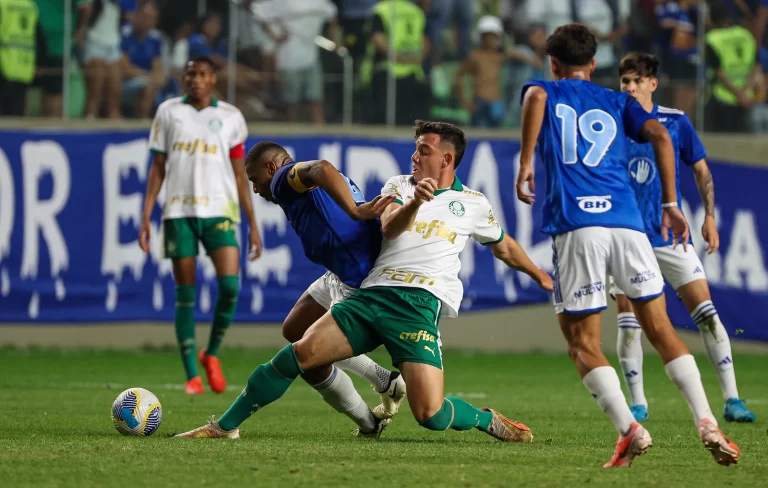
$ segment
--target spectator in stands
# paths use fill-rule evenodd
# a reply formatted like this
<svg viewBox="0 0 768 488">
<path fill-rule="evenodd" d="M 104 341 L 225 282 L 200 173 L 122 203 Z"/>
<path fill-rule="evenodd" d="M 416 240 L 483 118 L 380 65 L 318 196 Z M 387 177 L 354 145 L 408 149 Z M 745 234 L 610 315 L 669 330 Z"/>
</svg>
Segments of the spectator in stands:
<svg viewBox="0 0 768 488">
<path fill-rule="evenodd" d="M 121 47 L 122 51 L 122 69 L 123 75 L 122 98 L 122 104 L 128 113 L 135 107 L 134 116 L 138 118 L 149 118 L 154 107 L 159 91 L 166 83 L 166 70 L 163 64 L 163 40 L 160 32 L 156 30 L 158 19 L 158 11 L 153 2 L 145 2 L 131 23 L 123 27 Z"/>
<path fill-rule="evenodd" d="M 86 117 L 95 118 L 98 114 L 103 101 L 106 106 L 106 113 L 109 118 L 120 118 L 121 84 L 121 61 L 119 22 L 120 18 L 120 8 L 116 0 L 94 0 L 92 13 L 87 33 L 83 59 L 86 71 L 87 93 L 85 112 Z"/>
<path fill-rule="evenodd" d="M 37 76 L 35 80 L 35 85 L 41 88 L 43 94 L 42 103 L 42 115 L 49 117 L 61 117 L 63 113 L 63 84 L 64 72 L 63 65 L 65 38 L 65 15 L 71 15 L 72 41 L 75 46 L 82 48 L 84 44 L 92 8 L 92 0 L 72 0 L 72 12 L 65 12 L 65 3 L 60 0 L 36 0 L 40 13 L 39 23 L 41 28 L 41 36 L 38 40 L 36 57 L 37 69 Z"/>
<path fill-rule="evenodd" d="M 395 106 L 395 124 L 400 125 L 411 125 L 414 119 L 428 119 L 431 102 L 431 90 L 424 77 L 423 63 L 429 53 L 430 43 L 426 35 L 426 18 L 423 6 L 419 6 L 408 0 L 379 0 L 372 12 L 367 25 L 370 46 L 361 68 L 361 81 L 363 85 L 372 89 L 372 108 L 369 112 L 371 123 L 383 124 L 387 122 L 388 104 Z M 396 100 L 389 100 L 388 91 L 389 75 L 392 71 L 396 85 Z M 394 62 L 389 61 L 390 38 L 393 38 Z"/>
<path fill-rule="evenodd" d="M 597 37 L 598 43 L 597 51 L 595 55 L 595 69 L 591 75 L 592 81 L 605 86 L 615 86 L 616 74 L 616 69 L 618 65 L 618 59 L 616 49 L 627 30 L 626 20 L 630 9 L 629 0 L 571 0 L 569 4 L 573 22 L 581 23 L 589 27 Z"/>
<path fill-rule="evenodd" d="M 458 58 L 461 62 L 468 56 L 472 46 L 471 35 L 475 19 L 474 15 L 476 0 L 413 0 L 427 12 L 426 34 L 431 45 L 430 56 L 423 65 L 431 79 L 433 92 L 441 99 L 450 89 L 450 84 L 442 67 L 445 41 L 443 37 L 449 25 L 453 22 Z"/>
<path fill-rule="evenodd" d="M 365 55 L 366 44 L 365 25 L 368 16 L 378 0 L 334 0 L 339 10 L 340 25 L 343 33 L 343 39 L 342 43 L 348 50 L 354 62 L 355 69 L 359 69 L 360 64 Z"/>
<path fill-rule="evenodd" d="M 40 13 L 34 0 L 0 0 L 0 116 L 24 116 L 26 107 L 26 96 L 27 88 L 34 79 L 36 66 L 35 60 L 37 39 L 41 37 L 38 21 Z"/>
<path fill-rule="evenodd" d="M 294 122 L 299 120 L 299 109 L 302 104 L 309 104 L 310 119 L 313 124 L 321 124 L 325 123 L 324 98 L 324 78 L 315 37 L 321 34 L 326 23 L 330 23 L 331 32 L 329 35 L 334 41 L 338 40 L 336 6 L 328 0 L 268 0 L 255 4 L 254 9 L 257 19 L 269 25 L 269 31 L 278 44 L 276 64 L 282 92 L 282 99 L 286 104 L 288 119 Z"/>
<path fill-rule="evenodd" d="M 547 37 L 545 24 L 530 24 L 527 29 L 525 41 L 515 45 L 514 52 L 507 66 L 506 103 L 507 109 L 507 124 L 512 127 L 519 128 L 522 114 L 522 108 L 520 102 L 520 93 L 525 83 L 532 79 L 546 79 L 545 65 L 546 61 L 546 41 Z"/>
<path fill-rule="evenodd" d="M 749 120 L 751 109 L 756 102 L 755 89 L 760 80 L 761 71 L 758 56 L 757 44 L 751 32 L 743 26 L 733 24 L 726 6 L 722 3 L 713 3 L 710 8 L 710 17 L 713 28 L 706 34 L 706 61 L 708 66 L 714 73 L 712 96 L 706 108 L 707 114 L 704 128 L 718 132 L 747 132 L 749 128 Z"/>
<path fill-rule="evenodd" d="M 261 79 L 253 85 L 253 91 L 258 95 L 252 99 L 252 109 L 256 111 L 262 119 L 272 116 L 272 112 L 262 101 L 268 102 L 280 98 L 277 94 L 276 65 L 276 56 L 277 44 L 267 32 L 267 26 L 255 18 L 252 8 L 259 0 L 243 0 L 239 7 L 237 19 L 238 24 L 237 59 L 239 63 L 259 74 Z"/>
<path fill-rule="evenodd" d="M 660 47 L 661 69 L 668 76 L 671 84 L 671 105 L 677 109 L 685 111 L 695 121 L 696 95 L 697 64 L 699 57 L 697 46 L 697 12 L 696 0 L 661 1 L 656 8 L 656 15 L 659 28 L 658 42 Z"/>
</svg>

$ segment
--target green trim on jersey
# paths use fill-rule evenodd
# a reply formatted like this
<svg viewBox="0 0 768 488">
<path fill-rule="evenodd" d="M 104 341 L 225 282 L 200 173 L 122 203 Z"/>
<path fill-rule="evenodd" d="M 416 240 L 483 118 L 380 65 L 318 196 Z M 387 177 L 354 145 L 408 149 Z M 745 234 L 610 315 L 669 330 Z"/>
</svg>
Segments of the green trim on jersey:
<svg viewBox="0 0 768 488">
<path fill-rule="evenodd" d="M 396 203 L 400 205 L 404 205 L 404 202 L 401 200 L 396 198 L 396 199 L 393 200 L 393 203 Z"/>
<path fill-rule="evenodd" d="M 183 104 L 187 104 L 192 105 L 190 104 L 188 95 L 184 95 L 181 99 L 181 103 Z M 218 107 L 218 99 L 214 96 L 211 101 L 210 107 Z M 203 107 L 206 108 L 208 107 Z"/>
<path fill-rule="evenodd" d="M 434 192 L 434 196 L 437 196 L 442 193 L 450 190 L 462 192 L 464 189 L 463 185 L 459 178 L 455 176 L 452 184 L 450 188 L 446 189 L 439 189 Z"/>
<path fill-rule="evenodd" d="M 505 233 L 503 229 L 502 228 L 500 237 L 496 240 L 483 243 L 480 243 L 481 245 L 488 246 L 500 243 L 504 238 L 505 237 Z"/>
<path fill-rule="evenodd" d="M 150 152 L 154 154 L 165 155 L 167 155 L 167 153 L 158 149 L 150 149 Z"/>
</svg>

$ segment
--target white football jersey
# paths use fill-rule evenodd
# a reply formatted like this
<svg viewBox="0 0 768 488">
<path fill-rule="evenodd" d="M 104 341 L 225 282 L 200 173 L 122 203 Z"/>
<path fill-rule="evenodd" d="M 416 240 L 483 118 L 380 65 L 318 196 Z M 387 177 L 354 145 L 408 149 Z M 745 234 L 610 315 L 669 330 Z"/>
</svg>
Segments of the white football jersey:
<svg viewBox="0 0 768 488">
<path fill-rule="evenodd" d="M 247 127 L 242 113 L 235 107 L 227 103 L 214 99 L 212 105 L 199 111 L 186 102 L 186 96 L 167 100 L 158 107 L 150 135 L 149 146 L 151 151 L 167 155 L 165 184 L 166 188 L 166 199 L 163 211 L 163 219 L 194 217 L 202 218 L 219 217 L 228 217 L 234 222 L 240 222 L 240 211 L 237 187 L 229 151 L 244 142 L 247 136 Z"/>
<path fill-rule="evenodd" d="M 465 188 L 457 177 L 451 188 L 436 191 L 433 201 L 422 204 L 412 225 L 395 240 L 383 239 L 381 252 L 368 276 L 362 283 L 361 288 L 379 286 L 417 287 L 429 291 L 443 302 L 442 315 L 456 318 L 463 296 L 463 285 L 459 277 L 461 264 L 459 257 L 470 237 L 485 245 L 497 243 L 503 239 L 504 233 L 495 218 L 490 204 L 484 194 Z M 395 195 L 397 202 L 403 204 L 414 195 L 416 183 L 410 174 L 390 178 L 380 193 L 384 196 Z"/>
</svg>

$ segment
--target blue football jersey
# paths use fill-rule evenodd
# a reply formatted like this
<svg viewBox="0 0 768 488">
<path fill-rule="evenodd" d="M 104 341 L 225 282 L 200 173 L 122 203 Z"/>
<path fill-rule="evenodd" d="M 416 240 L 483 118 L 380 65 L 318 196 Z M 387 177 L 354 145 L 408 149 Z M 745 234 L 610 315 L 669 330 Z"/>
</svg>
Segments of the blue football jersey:
<svg viewBox="0 0 768 488">
<path fill-rule="evenodd" d="M 379 218 L 363 221 L 355 221 L 336 203 L 330 195 L 320 188 L 308 188 L 300 180 L 297 170 L 302 163 L 288 163 L 277 171 L 271 184 L 272 193 L 275 201 L 283 210 L 288 220 L 300 239 L 306 256 L 312 262 L 322 266 L 336 275 L 343 283 L 355 288 L 359 287 L 372 268 L 381 248 L 382 236 Z M 365 203 L 364 194 L 348 177 L 344 176 L 350 191 L 358 205 Z"/>
<path fill-rule="evenodd" d="M 556 235 L 591 226 L 615 228 L 626 228 L 644 232 L 644 226 L 627 171 L 626 136 L 639 141 L 642 125 L 652 118 L 633 97 L 578 79 L 565 79 L 557 81 L 530 80 L 523 86 L 522 96 L 530 86 L 538 86 L 546 90 L 548 97 L 541 131 L 537 143 L 537 156 L 544 164 L 547 178 L 542 231 L 550 235 Z"/>
<path fill-rule="evenodd" d="M 653 149 L 651 144 L 628 141 L 629 176 L 644 222 L 645 231 L 653 247 L 660 247 L 672 244 L 672 237 L 669 235 L 669 241 L 665 242 L 661 235 L 661 210 L 662 190 Z M 681 200 L 679 185 L 679 161 L 689 166 L 707 157 L 706 152 L 702 143 L 686 114 L 681 111 L 655 105 L 651 115 L 659 120 L 667 129 L 670 134 L 675 149 L 676 163 L 676 185 L 678 205 Z"/>
</svg>

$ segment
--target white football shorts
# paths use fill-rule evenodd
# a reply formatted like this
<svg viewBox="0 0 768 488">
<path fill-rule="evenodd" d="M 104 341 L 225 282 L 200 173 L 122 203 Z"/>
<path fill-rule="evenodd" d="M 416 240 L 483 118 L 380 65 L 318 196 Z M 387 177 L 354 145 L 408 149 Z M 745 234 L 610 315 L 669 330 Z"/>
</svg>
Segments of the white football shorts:
<svg viewBox="0 0 768 488">
<path fill-rule="evenodd" d="M 316 302 L 328 310 L 335 304 L 345 300 L 354 294 L 356 289 L 345 284 L 334 274 L 329 271 L 325 271 L 327 272 L 310 285 L 307 291 Z"/>
<path fill-rule="evenodd" d="M 664 281 L 652 248 L 646 235 L 638 231 L 621 228 L 587 227 L 553 237 L 554 295 L 555 312 L 578 314 L 600 311 L 607 307 L 605 276 L 612 275 L 620 288 L 626 291 L 626 295 L 633 300 L 649 299 L 661 295 L 664 288 Z"/>
<path fill-rule="evenodd" d="M 690 243 L 686 252 L 680 244 L 674 250 L 672 245 L 653 248 L 658 264 L 663 276 L 672 286 L 676 290 L 685 285 L 694 281 L 706 278 L 703 265 L 695 250 Z M 613 296 L 625 294 L 617 284 L 611 275 L 610 280 L 610 294 Z"/>
</svg>

